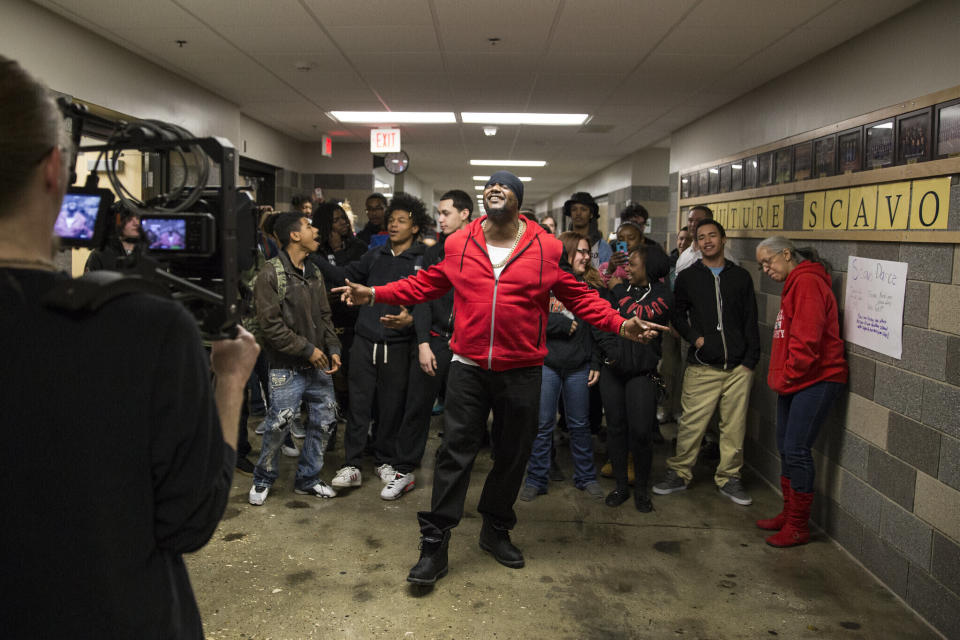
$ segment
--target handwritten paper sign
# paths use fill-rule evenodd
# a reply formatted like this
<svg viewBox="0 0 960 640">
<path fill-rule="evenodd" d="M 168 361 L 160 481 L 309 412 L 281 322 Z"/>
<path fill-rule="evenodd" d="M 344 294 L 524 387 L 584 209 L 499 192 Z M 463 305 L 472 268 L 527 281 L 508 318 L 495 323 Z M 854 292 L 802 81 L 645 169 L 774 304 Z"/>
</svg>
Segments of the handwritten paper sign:
<svg viewBox="0 0 960 640">
<path fill-rule="evenodd" d="M 848 341 L 897 359 L 902 358 L 902 327 L 905 290 L 908 267 L 907 263 L 886 261 L 850 256 L 848 260 L 848 268 L 844 314 L 844 338 Z"/>
</svg>

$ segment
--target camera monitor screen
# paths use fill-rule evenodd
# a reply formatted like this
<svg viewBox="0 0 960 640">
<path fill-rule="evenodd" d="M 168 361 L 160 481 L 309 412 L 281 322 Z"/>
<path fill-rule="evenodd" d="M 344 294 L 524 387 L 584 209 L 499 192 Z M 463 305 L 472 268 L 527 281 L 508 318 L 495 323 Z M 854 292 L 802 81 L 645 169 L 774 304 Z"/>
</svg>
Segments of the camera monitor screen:
<svg viewBox="0 0 960 640">
<path fill-rule="evenodd" d="M 166 219 L 143 219 L 141 223 L 149 241 L 149 249 L 163 251 L 184 251 L 186 247 L 187 222 L 184 218 Z"/>
<path fill-rule="evenodd" d="M 77 244 L 93 240 L 102 198 L 101 194 L 67 193 L 64 197 L 62 205 L 54 227 L 54 233 L 63 240 L 81 241 Z"/>
</svg>

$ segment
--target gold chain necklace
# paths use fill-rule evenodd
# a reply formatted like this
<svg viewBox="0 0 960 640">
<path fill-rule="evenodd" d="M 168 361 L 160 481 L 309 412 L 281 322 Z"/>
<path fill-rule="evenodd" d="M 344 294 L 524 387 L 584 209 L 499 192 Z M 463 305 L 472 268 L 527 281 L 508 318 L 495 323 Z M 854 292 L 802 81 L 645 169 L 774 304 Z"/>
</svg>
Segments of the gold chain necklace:
<svg viewBox="0 0 960 640">
<path fill-rule="evenodd" d="M 492 264 L 492 268 L 495 270 L 503 267 L 511 257 L 519 242 L 525 230 L 526 226 L 525 222 L 521 220 L 518 220 L 518 230 L 512 246 L 504 259 L 496 264 Z M 487 221 L 485 220 L 482 225 L 482 229 L 485 233 L 487 229 Z"/>
</svg>

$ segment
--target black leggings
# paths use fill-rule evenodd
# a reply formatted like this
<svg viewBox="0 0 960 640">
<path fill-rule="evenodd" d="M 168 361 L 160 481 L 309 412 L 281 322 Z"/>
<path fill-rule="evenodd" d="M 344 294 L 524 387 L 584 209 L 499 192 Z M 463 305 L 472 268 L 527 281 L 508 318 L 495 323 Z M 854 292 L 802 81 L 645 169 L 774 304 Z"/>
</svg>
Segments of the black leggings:
<svg viewBox="0 0 960 640">
<path fill-rule="evenodd" d="M 627 465 L 628 451 L 633 454 L 637 491 L 645 491 L 649 480 L 652 462 L 652 432 L 656 425 L 657 385 L 648 375 L 626 376 L 616 373 L 608 365 L 601 368 L 599 385 L 606 417 L 608 433 L 607 442 L 609 455 L 618 489 L 627 488 Z"/>
</svg>

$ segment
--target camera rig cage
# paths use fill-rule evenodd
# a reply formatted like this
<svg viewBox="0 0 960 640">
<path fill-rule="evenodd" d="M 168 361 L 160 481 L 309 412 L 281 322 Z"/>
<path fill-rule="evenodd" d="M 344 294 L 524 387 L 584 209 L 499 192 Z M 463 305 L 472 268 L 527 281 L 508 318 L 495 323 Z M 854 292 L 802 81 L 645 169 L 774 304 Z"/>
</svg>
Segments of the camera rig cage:
<svg viewBox="0 0 960 640">
<path fill-rule="evenodd" d="M 74 153 L 99 152 L 96 165 L 106 156 L 106 174 L 122 207 L 144 220 L 156 221 L 156 227 L 173 234 L 170 241 L 151 241 L 146 253 L 153 259 L 122 275 L 108 272 L 93 272 L 73 281 L 73 285 L 54 304 L 68 310 L 93 309 L 115 296 L 138 290 L 164 294 L 180 302 L 194 315 L 205 338 L 234 337 L 241 313 L 240 272 L 253 264 L 255 237 L 251 198 L 237 194 L 235 174 L 236 151 L 227 139 L 215 137 L 196 138 L 178 126 L 154 120 L 122 121 L 91 113 L 84 105 L 60 97 L 59 105 L 64 117 L 71 122 Z M 168 190 L 143 202 L 132 195 L 116 175 L 120 155 L 123 150 L 158 153 L 168 161 L 170 157 L 178 157 L 184 166 L 178 186 L 162 185 Z M 81 146 L 80 141 L 85 129 L 101 134 L 110 132 L 106 143 Z M 72 193 L 92 193 L 98 191 L 96 171 L 91 171 L 84 188 L 70 188 Z M 211 159 L 219 169 L 219 187 L 207 188 Z M 195 185 L 188 186 L 188 157 L 192 157 L 198 174 Z M 251 222 L 240 226 L 238 239 L 238 219 Z M 76 183 L 76 174 L 73 168 L 70 183 Z M 245 250 L 238 253 L 238 241 Z"/>
</svg>

